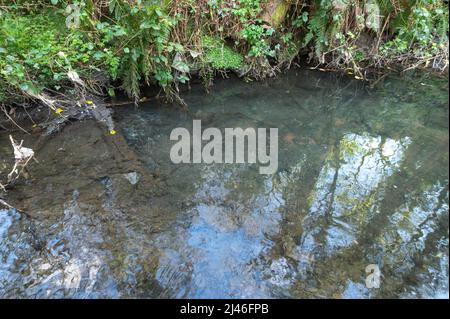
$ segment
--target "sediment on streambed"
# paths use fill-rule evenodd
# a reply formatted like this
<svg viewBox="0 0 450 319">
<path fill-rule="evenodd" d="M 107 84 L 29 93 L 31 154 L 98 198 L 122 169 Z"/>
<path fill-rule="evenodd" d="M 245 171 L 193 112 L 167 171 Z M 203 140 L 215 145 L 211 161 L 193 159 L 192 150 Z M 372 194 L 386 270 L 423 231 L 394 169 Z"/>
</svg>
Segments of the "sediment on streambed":
<svg viewBox="0 0 450 319">
<path fill-rule="evenodd" d="M 120 133 L 112 135 L 102 126 L 93 120 L 82 120 L 67 126 L 58 133 L 48 136 L 38 133 L 30 135 L 21 134 L 15 134 L 16 138 L 24 138 L 24 144 L 35 151 L 37 161 L 29 164 L 30 176 L 18 180 L 7 189 L 6 195 L 10 204 L 31 216 L 37 218 L 45 218 L 45 212 L 62 211 L 61 206 L 77 192 L 79 198 L 94 203 L 100 199 L 105 193 L 105 180 L 120 181 L 119 185 L 124 186 L 128 185 L 127 194 L 130 206 L 133 202 L 132 196 L 144 196 L 139 190 L 144 189 L 147 197 L 154 193 L 160 193 L 164 192 L 164 187 L 157 178 L 140 164 L 134 153 L 128 146 Z M 6 154 L 12 153 L 6 151 L 1 154 L 5 156 L 5 166 L 10 166 Z M 49 193 L 47 197 L 36 196 L 44 191 Z M 2 170 L 2 177 L 7 169 Z"/>
<path fill-rule="evenodd" d="M 156 171 L 152 171 L 142 165 L 132 149 L 128 146 L 120 132 L 111 135 L 104 126 L 93 120 L 80 120 L 64 127 L 56 134 L 49 135 L 13 133 L 16 139 L 23 139 L 23 145 L 34 149 L 36 161 L 28 165 L 29 175 L 18 179 L 0 194 L 0 198 L 12 207 L 0 207 L 0 218 L 3 227 L 11 221 L 13 230 L 19 234 L 12 243 L 2 237 L 1 250 L 2 256 L 12 254 L 23 263 L 2 264 L 1 294 L 3 298 L 46 297 L 50 296 L 69 297 L 85 296 L 96 297 L 112 297 L 127 296 L 125 291 L 117 291 L 116 283 L 121 281 L 122 269 L 131 266 L 130 260 L 125 264 L 121 264 L 122 253 L 133 249 L 133 243 L 141 243 L 134 232 L 142 226 L 150 233 L 165 227 L 175 215 L 170 209 L 167 187 Z M 1 154 L 0 178 L 2 182 L 13 163 L 12 150 L 5 134 L 0 134 Z M 151 268 L 158 255 L 147 245 L 140 255 Z M 24 282 L 36 283 L 28 287 Z M 143 225 L 147 220 L 152 222 Z M 133 272 L 138 275 L 139 269 Z"/>
</svg>

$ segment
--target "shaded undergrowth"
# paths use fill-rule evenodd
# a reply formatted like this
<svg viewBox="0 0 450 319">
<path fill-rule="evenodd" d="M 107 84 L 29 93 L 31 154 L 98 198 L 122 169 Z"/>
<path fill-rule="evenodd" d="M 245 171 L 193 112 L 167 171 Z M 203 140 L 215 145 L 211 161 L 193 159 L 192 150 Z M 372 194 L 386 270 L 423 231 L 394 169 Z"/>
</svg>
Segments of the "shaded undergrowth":
<svg viewBox="0 0 450 319">
<path fill-rule="evenodd" d="M 193 76 L 201 77 L 206 85 L 210 85 L 215 75 L 233 72 L 247 79 L 259 79 L 270 76 L 300 59 L 328 69 L 342 69 L 359 79 L 364 79 L 368 68 L 382 69 L 394 64 L 405 68 L 429 67 L 438 70 L 446 70 L 448 65 L 448 2 L 441 0 L 312 0 L 308 1 L 298 0 L 168 0 L 156 1 L 134 0 L 21 0 L 9 1 L 0 0 L 0 103 L 22 105 L 25 98 L 45 100 L 59 115 L 67 106 L 60 108 L 52 101 L 67 100 L 86 91 L 98 96 L 105 95 L 114 96 L 118 90 L 123 90 L 137 103 L 141 97 L 142 84 L 159 86 L 166 97 L 183 103 L 178 94 L 178 85 L 188 83 Z"/>
</svg>

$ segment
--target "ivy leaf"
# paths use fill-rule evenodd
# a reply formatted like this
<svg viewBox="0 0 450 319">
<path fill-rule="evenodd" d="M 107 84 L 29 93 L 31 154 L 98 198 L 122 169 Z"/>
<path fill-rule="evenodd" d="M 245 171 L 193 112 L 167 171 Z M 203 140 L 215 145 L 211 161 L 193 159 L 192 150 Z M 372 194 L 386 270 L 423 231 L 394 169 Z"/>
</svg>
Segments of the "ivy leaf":
<svg viewBox="0 0 450 319">
<path fill-rule="evenodd" d="M 180 55 L 181 54 L 176 54 L 176 55 L 172 64 L 172 67 L 176 70 L 182 73 L 189 73 L 190 70 L 188 65 L 184 62 Z"/>
<path fill-rule="evenodd" d="M 20 89 L 23 91 L 28 91 L 29 87 L 28 84 L 24 83 L 20 84 Z"/>
<path fill-rule="evenodd" d="M 305 24 L 308 20 L 308 13 L 306 10 L 304 13 L 303 11 L 302 18 L 303 22 L 305 22 Z"/>
<path fill-rule="evenodd" d="M 140 24 L 140 29 L 148 29 L 152 27 L 152 25 L 147 21 L 145 21 Z"/>
<path fill-rule="evenodd" d="M 112 88 L 108 88 L 107 92 L 108 90 L 108 95 L 111 97 L 115 97 L 115 90 Z"/>
<path fill-rule="evenodd" d="M 178 75 L 178 80 L 179 82 L 184 84 L 189 81 L 189 78 L 188 77 L 184 75 L 180 75 L 179 77 Z"/>
</svg>

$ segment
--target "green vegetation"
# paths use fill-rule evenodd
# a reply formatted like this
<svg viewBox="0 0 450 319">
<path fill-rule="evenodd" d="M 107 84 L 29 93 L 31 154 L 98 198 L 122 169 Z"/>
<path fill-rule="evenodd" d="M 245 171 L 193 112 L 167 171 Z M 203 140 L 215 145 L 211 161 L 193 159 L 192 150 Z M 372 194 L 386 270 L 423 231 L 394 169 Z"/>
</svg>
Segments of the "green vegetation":
<svg viewBox="0 0 450 319">
<path fill-rule="evenodd" d="M 75 70 L 84 78 L 91 77 L 94 70 L 101 71 L 94 66 L 106 62 L 109 66 L 106 70 L 112 78 L 117 73 L 118 59 L 114 57 L 110 49 L 103 44 L 97 44 L 85 41 L 83 33 L 74 30 L 69 32 L 60 16 L 50 13 L 28 16 L 15 16 L 7 15 L 0 20 L 1 33 L 0 37 L 2 45 L 0 49 L 0 79 L 2 87 L 18 87 L 23 91 L 29 91 L 37 93 L 45 88 L 60 90 L 62 85 L 66 84 L 68 72 Z"/>
<path fill-rule="evenodd" d="M 205 51 L 205 55 L 204 62 L 210 64 L 214 69 L 221 70 L 229 70 L 238 69 L 242 67 L 243 60 L 243 56 L 226 45 L 219 39 L 206 36 L 202 40 L 202 46 Z"/>
<path fill-rule="evenodd" d="M 187 83 L 192 76 L 211 78 L 216 72 L 245 70 L 246 76 L 260 78 L 273 73 L 274 69 L 291 63 L 297 57 L 307 56 L 309 61 L 317 62 L 330 68 L 345 69 L 351 68 L 353 74 L 362 75 L 363 68 L 381 68 L 396 62 L 406 68 L 425 66 L 441 70 L 448 67 L 448 2 L 444 0 L 245 0 L 228 1 L 216 0 L 101 0 L 0 0 L 0 100 L 15 101 L 24 97 L 41 93 L 69 92 L 73 87 L 73 77 L 78 77 L 88 89 L 113 95 L 118 87 L 136 101 L 140 100 L 140 87 L 144 84 L 155 84 L 162 88 L 168 98 L 177 98 L 178 83 Z"/>
</svg>

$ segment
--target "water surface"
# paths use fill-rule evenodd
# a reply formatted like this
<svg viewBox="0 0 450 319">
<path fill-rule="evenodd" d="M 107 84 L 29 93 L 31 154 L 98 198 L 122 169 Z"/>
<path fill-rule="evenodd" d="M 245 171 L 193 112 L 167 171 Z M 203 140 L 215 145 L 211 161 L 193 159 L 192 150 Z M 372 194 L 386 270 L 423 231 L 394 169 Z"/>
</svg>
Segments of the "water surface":
<svg viewBox="0 0 450 319">
<path fill-rule="evenodd" d="M 57 257 L 33 257 L 33 248 L 17 244 L 26 242 L 27 228 L 16 212 L 0 211 L 0 293 L 9 296 L 27 277 L 31 284 L 18 294 L 46 297 L 76 296 L 87 297 L 250 298 L 425 298 L 448 297 L 448 249 L 449 234 L 448 211 L 449 144 L 448 123 L 448 80 L 430 76 L 398 77 L 386 78 L 376 89 L 370 89 L 362 82 L 314 71 L 293 71 L 278 78 L 260 83 L 246 83 L 236 79 L 218 80 L 209 95 L 195 85 L 184 97 L 189 106 L 189 110 L 180 110 L 153 101 L 136 109 L 132 107 L 120 108 L 116 113 L 117 126 L 146 168 L 165 182 L 170 200 L 156 212 L 152 202 L 136 203 L 142 213 L 129 224 L 124 220 L 131 211 L 121 210 L 113 226 L 124 233 L 125 239 L 99 247 L 92 243 L 105 241 L 106 222 L 91 215 L 90 224 L 78 210 L 76 197 L 66 205 L 64 216 L 79 216 L 59 223 L 55 238 L 46 238 L 46 245 L 53 248 L 51 240 L 68 237 L 68 247 L 50 250 Z M 173 164 L 170 160 L 170 131 L 176 127 L 192 128 L 192 119 L 201 119 L 203 127 L 279 128 L 279 166 L 276 175 L 261 175 L 256 164 Z M 75 289 L 62 279 L 55 282 L 48 278 L 57 271 L 67 274 L 76 268 L 85 283 Z M 365 268 L 371 264 L 379 265 L 382 275 L 380 289 L 367 289 Z M 46 275 L 30 275 L 25 272 L 34 264 L 42 265 L 50 261 Z M 19 268 L 17 253 L 24 255 Z M 63 264 L 58 268 L 54 267 L 55 260 Z M 87 226 L 96 223 L 95 232 Z"/>
</svg>

